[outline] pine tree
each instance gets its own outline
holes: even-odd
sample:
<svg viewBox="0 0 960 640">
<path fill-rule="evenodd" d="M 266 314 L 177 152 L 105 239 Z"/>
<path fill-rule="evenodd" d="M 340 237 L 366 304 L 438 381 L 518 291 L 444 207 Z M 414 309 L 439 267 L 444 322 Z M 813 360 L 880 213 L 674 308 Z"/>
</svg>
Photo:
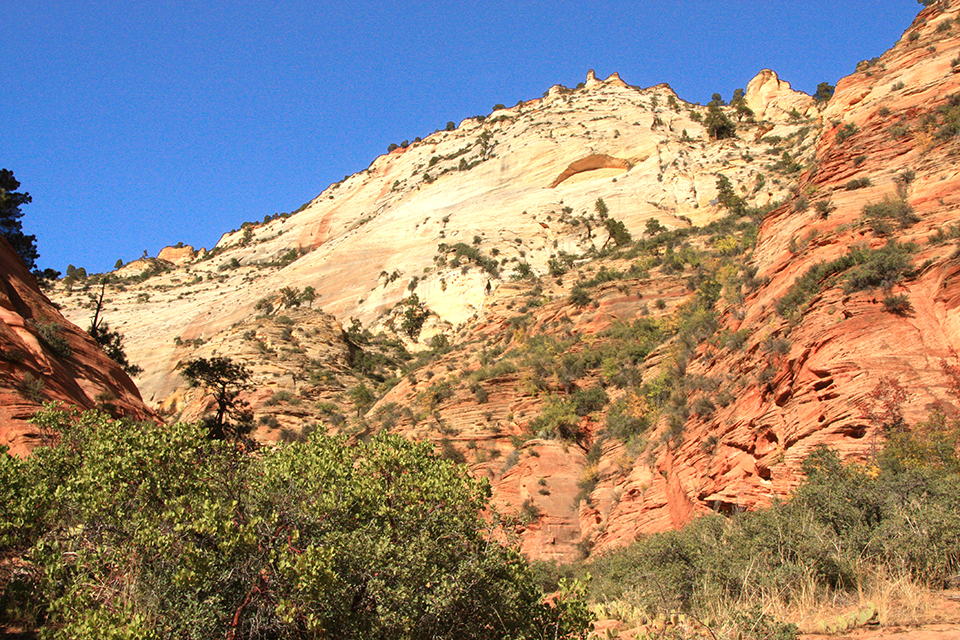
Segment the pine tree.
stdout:
<svg viewBox="0 0 960 640">
<path fill-rule="evenodd" d="M 33 198 L 27 193 L 20 193 L 16 191 L 20 186 L 20 182 L 16 180 L 12 171 L 5 169 L 0 169 L 0 234 L 7 240 L 26 266 L 32 270 L 36 269 L 36 260 L 39 256 L 36 246 L 36 239 L 34 235 L 25 235 L 22 231 L 22 225 L 19 219 L 24 215 L 20 210 L 20 206 L 31 202 Z"/>
</svg>

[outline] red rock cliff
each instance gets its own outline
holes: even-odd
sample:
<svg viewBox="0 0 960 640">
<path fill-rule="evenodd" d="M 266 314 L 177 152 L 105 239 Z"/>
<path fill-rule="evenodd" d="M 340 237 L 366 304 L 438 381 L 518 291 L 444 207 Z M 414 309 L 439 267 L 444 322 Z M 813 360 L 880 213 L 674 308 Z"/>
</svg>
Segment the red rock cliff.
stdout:
<svg viewBox="0 0 960 640">
<path fill-rule="evenodd" d="M 120 367 L 104 354 L 88 334 L 65 319 L 39 288 L 34 279 L 6 241 L 0 237 L 0 445 L 8 445 L 12 454 L 25 455 L 36 445 L 41 434 L 28 421 L 44 402 L 57 401 L 87 409 L 99 406 L 117 416 L 123 415 L 138 419 L 153 419 L 154 413 L 144 405 L 134 383 Z"/>
</svg>

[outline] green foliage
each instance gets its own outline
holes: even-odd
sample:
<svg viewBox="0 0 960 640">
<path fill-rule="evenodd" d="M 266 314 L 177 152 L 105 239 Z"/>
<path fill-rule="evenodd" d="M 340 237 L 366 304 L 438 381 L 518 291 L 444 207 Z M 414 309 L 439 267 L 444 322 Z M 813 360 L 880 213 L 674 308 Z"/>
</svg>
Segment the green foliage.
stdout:
<svg viewBox="0 0 960 640">
<path fill-rule="evenodd" d="M 557 256 L 551 257 L 548 261 L 548 268 L 551 276 L 560 276 L 567 272 L 573 265 L 575 258 L 573 255 L 560 251 Z"/>
<path fill-rule="evenodd" d="M 707 114 L 703 122 L 709 136 L 714 140 L 718 140 L 735 137 L 736 133 L 736 126 L 726 115 L 721 108 L 722 102 L 715 99 L 708 104 Z"/>
<path fill-rule="evenodd" d="M 887 245 L 875 250 L 857 250 L 856 265 L 848 272 L 844 289 L 848 292 L 860 291 L 881 288 L 888 289 L 905 278 L 913 276 L 913 271 L 910 254 L 918 248 L 911 243 L 901 244 L 891 240 Z"/>
<path fill-rule="evenodd" d="M 580 419 L 572 402 L 555 397 L 551 397 L 538 416 L 527 425 L 527 430 L 541 438 L 552 438 L 573 441 L 578 441 L 585 435 L 580 427 Z"/>
<path fill-rule="evenodd" d="M 885 311 L 896 315 L 905 316 L 910 315 L 913 311 L 913 306 L 906 294 L 897 294 L 899 295 L 888 294 L 882 301 Z"/>
<path fill-rule="evenodd" d="M 791 155 L 788 151 L 784 150 L 780 158 L 773 166 L 774 169 L 785 174 L 791 174 L 799 172 L 802 168 L 802 167 Z"/>
<path fill-rule="evenodd" d="M 430 446 L 382 434 L 365 443 L 324 436 L 249 456 L 229 442 L 210 440 L 200 425 L 130 424 L 93 413 L 79 414 L 51 408 L 38 416 L 40 426 L 60 436 L 26 461 L 0 453 L 0 548 L 22 554 L 32 570 L 18 573 L 5 587 L 1 603 L 10 621 L 40 626 L 43 638 L 251 639 L 256 638 L 343 638 L 472 639 L 585 638 L 591 621 L 580 589 L 566 588 L 548 605 L 520 554 L 492 540 L 481 515 L 490 494 L 487 483 L 470 478 L 464 468 L 435 457 Z"/>
<path fill-rule="evenodd" d="M 901 197 L 893 198 L 888 195 L 881 202 L 864 205 L 862 212 L 864 219 L 870 222 L 877 235 L 887 235 L 890 231 L 888 222 L 895 222 L 900 229 L 904 229 L 921 220 L 914 212 L 911 206 Z"/>
<path fill-rule="evenodd" d="M 30 372 L 24 372 L 23 377 L 17 382 L 16 386 L 26 397 L 35 402 L 39 403 L 43 401 L 43 392 L 45 388 L 45 383 L 43 379 L 34 377 Z"/>
<path fill-rule="evenodd" d="M 859 129 L 854 123 L 846 123 L 838 130 L 835 139 L 835 140 L 839 145 L 857 133 Z"/>
<path fill-rule="evenodd" d="M 376 399 L 373 393 L 365 384 L 361 382 L 349 391 L 348 396 L 351 401 L 357 410 L 357 416 L 360 417 L 362 413 L 372 406 Z"/>
<path fill-rule="evenodd" d="M 612 241 L 618 247 L 624 246 L 628 244 L 632 241 L 632 237 L 625 225 L 622 221 L 607 217 L 604 221 L 604 226 L 610 236 L 608 241 Z"/>
<path fill-rule="evenodd" d="M 106 355 L 119 365 L 129 376 L 136 376 L 143 372 L 143 369 L 137 365 L 130 363 L 126 355 L 123 345 L 123 336 L 119 331 L 112 329 L 104 320 L 91 326 L 88 332 L 102 349 Z"/>
<path fill-rule="evenodd" d="M 569 297 L 569 302 L 575 306 L 581 308 L 590 305 L 592 302 L 590 295 L 582 285 L 578 284 L 573 286 Z"/>
<path fill-rule="evenodd" d="M 957 136 L 960 132 L 960 93 L 949 96 L 946 102 L 938 108 L 939 124 L 936 134 L 939 139 L 948 139 Z"/>
<path fill-rule="evenodd" d="M 815 264 L 805 273 L 797 279 L 787 292 L 776 304 L 777 312 L 783 316 L 790 316 L 798 310 L 813 296 L 819 293 L 822 289 L 834 285 L 836 275 L 848 273 L 845 289 L 849 292 L 882 287 L 888 287 L 913 274 L 909 254 L 916 250 L 916 246 L 910 243 L 904 245 L 891 240 L 885 247 L 874 250 L 861 246 L 854 247 L 846 254 L 828 262 L 820 262 Z"/>
<path fill-rule="evenodd" d="M 101 316 L 103 310 L 106 287 L 111 281 L 112 276 L 104 275 L 101 281 L 101 290 L 99 296 L 91 296 L 95 310 L 88 333 L 95 341 L 109 358 L 118 364 L 129 376 L 136 376 L 143 372 L 142 368 L 129 362 L 123 347 L 123 336 L 119 331 L 111 329 Z"/>
<path fill-rule="evenodd" d="M 404 307 L 401 323 L 401 328 L 406 335 L 412 340 L 417 341 L 424 323 L 429 315 L 429 310 L 421 303 L 417 294 L 413 293 L 409 297 L 404 299 L 402 303 Z"/>
<path fill-rule="evenodd" d="M 629 407 L 625 401 L 621 400 L 613 404 L 607 414 L 606 421 L 607 435 L 627 443 L 632 439 L 641 435 L 649 429 L 650 423 L 649 419 L 646 415 L 639 417 L 630 411 Z"/>
<path fill-rule="evenodd" d="M 72 356 L 72 350 L 67 339 L 62 335 L 63 327 L 59 324 L 55 322 L 41 322 L 34 325 L 40 339 L 51 351 L 59 357 L 66 358 Z"/>
<path fill-rule="evenodd" d="M 666 229 L 657 218 L 652 218 L 648 219 L 645 225 L 645 233 L 648 235 L 653 236 L 667 230 Z"/>
<path fill-rule="evenodd" d="M 598 198 L 595 203 L 594 207 L 596 212 L 598 216 L 601 220 L 605 219 L 609 215 L 609 210 L 602 198 Z"/>
<path fill-rule="evenodd" d="M 0 169 L 0 234 L 5 238 L 29 270 L 36 270 L 36 260 L 39 256 L 36 246 L 36 237 L 32 235 L 25 235 L 22 231 L 22 224 L 20 220 L 23 216 L 20 207 L 31 202 L 33 198 L 27 193 L 16 192 L 21 183 L 14 177 L 13 172 L 7 169 Z"/>
<path fill-rule="evenodd" d="M 579 416 L 586 416 L 593 412 L 601 410 L 609 401 L 609 397 L 601 386 L 595 386 L 588 389 L 580 389 L 576 390 L 570 400 L 575 413 Z"/>
<path fill-rule="evenodd" d="M 746 201 L 735 193 L 731 181 L 724 174 L 718 174 L 717 178 L 718 200 L 721 205 L 727 209 L 730 215 L 740 217 L 746 213 Z"/>
<path fill-rule="evenodd" d="M 466 262 L 471 262 L 477 265 L 494 277 L 499 277 L 499 269 L 497 261 L 494 259 L 485 257 L 477 247 L 469 245 L 465 243 L 457 243 L 451 247 L 443 243 L 438 246 L 438 250 L 442 252 L 453 251 L 455 254 L 452 263 L 456 265 Z"/>
<path fill-rule="evenodd" d="M 279 290 L 280 298 L 280 304 L 281 308 L 295 308 L 301 306 L 301 293 L 299 289 L 294 287 L 284 287 Z"/>
<path fill-rule="evenodd" d="M 312 303 L 317 299 L 318 295 L 315 290 L 313 286 L 307 286 L 299 295 L 299 302 L 308 304 L 306 305 L 312 308 Z"/>
<path fill-rule="evenodd" d="M 529 263 L 522 261 L 524 262 L 519 262 L 515 265 L 514 270 L 510 277 L 511 279 L 516 281 L 534 278 L 535 276 Z"/>
<path fill-rule="evenodd" d="M 794 638 L 797 629 L 760 614 L 743 603 L 777 600 L 787 606 L 815 595 L 832 600 L 865 588 L 878 574 L 891 579 L 903 577 L 939 589 L 960 570 L 960 462 L 956 448 L 960 438 L 960 422 L 936 413 L 925 423 L 890 434 L 876 465 L 843 464 L 836 453 L 820 447 L 802 464 L 806 479 L 793 493 L 791 499 L 761 511 L 743 512 L 737 504 L 718 501 L 713 506 L 720 514 L 698 518 L 681 530 L 646 536 L 629 546 L 592 559 L 591 564 L 552 569 L 570 575 L 592 574 L 588 596 L 595 602 L 617 601 L 630 606 L 640 615 L 653 616 L 676 611 L 725 613 L 724 626 L 733 626 L 745 638 Z M 552 582 L 549 568 L 542 581 Z"/>
<path fill-rule="evenodd" d="M 223 439 L 229 436 L 238 437 L 251 430 L 251 417 L 247 409 L 247 403 L 239 398 L 240 393 L 251 386 L 249 369 L 241 363 L 233 362 L 230 358 L 217 356 L 212 358 L 197 358 L 180 364 L 181 374 L 188 382 L 191 387 L 205 388 L 213 395 L 217 408 L 214 418 L 205 422 L 210 434 L 215 439 Z M 228 417 L 234 420 L 228 423 Z"/>
<path fill-rule="evenodd" d="M 742 121 L 744 117 L 750 118 L 754 115 L 753 111 L 746 105 L 745 97 L 745 93 L 742 88 L 738 88 L 734 92 L 730 105 L 735 108 L 738 121 Z"/>
</svg>

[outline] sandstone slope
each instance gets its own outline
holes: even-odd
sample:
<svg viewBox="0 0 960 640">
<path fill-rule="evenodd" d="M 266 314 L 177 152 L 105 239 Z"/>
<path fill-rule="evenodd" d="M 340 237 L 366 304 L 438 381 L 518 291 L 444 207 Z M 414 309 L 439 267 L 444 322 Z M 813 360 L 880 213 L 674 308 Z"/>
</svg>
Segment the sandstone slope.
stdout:
<svg viewBox="0 0 960 640">
<path fill-rule="evenodd" d="M 85 331 L 66 320 L 38 287 L 35 280 L 6 241 L 0 238 L 0 385 L 0 445 L 6 445 L 14 455 L 26 455 L 43 435 L 37 427 L 27 422 L 44 402 L 57 401 L 86 409 L 98 407 L 118 416 L 126 416 L 137 420 L 154 418 L 154 414 L 142 401 L 136 386 L 122 369 L 105 355 Z"/>
<path fill-rule="evenodd" d="M 250 394 L 261 440 L 270 441 L 322 426 L 362 437 L 382 427 L 435 441 L 442 454 L 463 459 L 493 484 L 495 506 L 508 515 L 528 555 L 558 560 L 627 543 L 640 533 L 675 527 L 708 510 L 731 512 L 765 505 L 797 485 L 801 460 L 820 443 L 867 461 L 883 442 L 882 425 L 863 416 L 872 390 L 886 376 L 907 388 L 906 418 L 914 421 L 951 397 L 939 364 L 960 342 L 956 272 L 957 140 L 950 97 L 960 90 L 957 12 L 926 8 L 894 48 L 841 81 L 825 110 L 767 70 L 750 82 L 745 98 L 757 121 L 739 123 L 734 139 L 710 140 L 701 121 L 707 109 L 681 102 L 666 85 L 637 90 L 615 76 L 601 82 L 591 75 L 581 89 L 551 88 L 544 97 L 477 118 L 376 159 L 368 169 L 332 186 L 298 212 L 228 232 L 210 252 L 164 250 L 160 257 L 125 266 L 109 289 L 107 319 L 126 334 L 131 359 L 147 370 L 138 381 L 145 395 L 172 419 L 199 417 L 210 400 L 184 388 L 175 365 L 196 356 L 229 355 L 251 366 L 259 388 Z M 852 289 L 850 265 L 809 282 L 813 266 L 849 255 L 875 256 L 892 239 L 917 245 L 883 283 Z M 60 283 L 56 296 L 68 317 L 83 318 L 89 282 Z M 596 199 L 642 243 L 615 250 Z M 720 172 L 752 210 L 731 217 L 717 199 Z M 865 219 L 864 206 L 886 200 L 893 217 Z M 352 393 L 362 382 L 381 396 L 370 409 Z M 427 313 L 420 335 L 403 331 L 408 313 Z M 404 353 L 430 346 L 417 361 Z M 318 298 L 296 300 L 309 286 Z"/>
</svg>

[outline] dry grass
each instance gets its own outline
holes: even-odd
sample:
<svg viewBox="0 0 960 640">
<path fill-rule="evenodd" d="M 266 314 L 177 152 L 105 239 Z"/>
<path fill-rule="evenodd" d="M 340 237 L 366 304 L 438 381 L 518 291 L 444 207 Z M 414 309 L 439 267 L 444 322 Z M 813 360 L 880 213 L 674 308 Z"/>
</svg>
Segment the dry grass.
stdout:
<svg viewBox="0 0 960 640">
<path fill-rule="evenodd" d="M 701 622 L 710 627 L 713 636 L 721 640 L 738 636 L 738 629 L 729 623 L 733 612 L 755 610 L 758 605 L 761 612 L 772 619 L 796 624 L 801 634 L 818 634 L 823 632 L 822 622 L 834 622 L 839 618 L 872 608 L 877 612 L 874 621 L 882 627 L 911 626 L 947 622 L 960 622 L 960 604 L 946 600 L 941 592 L 933 591 L 906 578 L 874 575 L 868 587 L 853 593 L 829 591 L 817 585 L 812 576 L 799 585 L 792 601 L 788 604 L 774 594 L 768 594 L 756 601 L 750 602 L 743 600 L 714 602 L 710 608 L 685 617 L 689 622 L 674 628 L 674 633 L 680 638 L 704 636 L 705 630 Z M 608 603 L 599 611 L 601 619 L 615 619 L 621 622 L 620 629 L 654 630 L 655 619 L 644 614 L 639 606 L 628 596 L 620 600 Z M 629 633 L 619 637 L 632 637 Z"/>
</svg>

